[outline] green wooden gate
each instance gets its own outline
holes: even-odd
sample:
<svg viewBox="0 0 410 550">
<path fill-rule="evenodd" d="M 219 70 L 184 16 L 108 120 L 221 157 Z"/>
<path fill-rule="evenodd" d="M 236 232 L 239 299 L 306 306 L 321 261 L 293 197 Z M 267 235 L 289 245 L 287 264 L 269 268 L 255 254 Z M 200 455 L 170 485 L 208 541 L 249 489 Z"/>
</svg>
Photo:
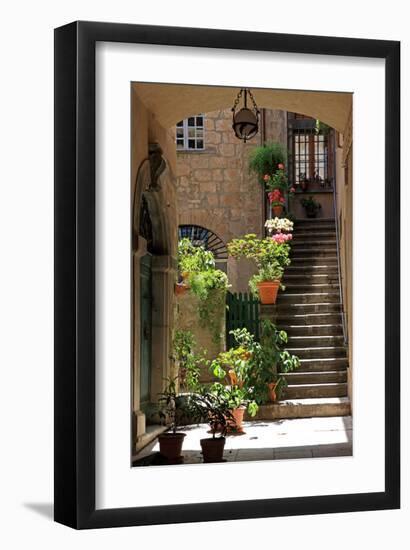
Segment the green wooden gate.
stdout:
<svg viewBox="0 0 410 550">
<path fill-rule="evenodd" d="M 232 293 L 228 292 L 227 295 L 226 332 L 227 348 L 234 346 L 233 336 L 228 333 L 237 328 L 247 328 L 249 332 L 253 334 L 258 341 L 259 339 L 259 301 L 249 293 Z"/>
</svg>

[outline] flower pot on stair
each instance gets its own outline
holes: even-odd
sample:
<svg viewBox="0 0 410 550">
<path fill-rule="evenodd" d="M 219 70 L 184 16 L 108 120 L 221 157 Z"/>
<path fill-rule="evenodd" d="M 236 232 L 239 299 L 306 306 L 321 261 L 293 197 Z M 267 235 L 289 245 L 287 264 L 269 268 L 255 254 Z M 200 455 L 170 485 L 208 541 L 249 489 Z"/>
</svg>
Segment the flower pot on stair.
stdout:
<svg viewBox="0 0 410 550">
<path fill-rule="evenodd" d="M 270 382 L 272 383 L 268 383 L 268 387 L 269 393 L 268 392 L 269 399 L 271 402 L 275 402 L 277 398 L 276 389 L 278 382 Z"/>
<path fill-rule="evenodd" d="M 278 292 L 280 284 L 279 280 L 274 281 L 266 281 L 257 283 L 261 303 L 265 305 L 270 304 L 275 304 L 276 302 Z"/>
</svg>

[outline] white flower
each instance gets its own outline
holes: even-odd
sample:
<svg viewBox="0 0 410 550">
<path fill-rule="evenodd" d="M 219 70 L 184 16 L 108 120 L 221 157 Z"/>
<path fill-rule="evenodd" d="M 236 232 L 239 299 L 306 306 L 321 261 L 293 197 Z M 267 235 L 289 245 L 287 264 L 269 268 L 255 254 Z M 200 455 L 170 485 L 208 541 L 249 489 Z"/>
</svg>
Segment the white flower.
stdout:
<svg viewBox="0 0 410 550">
<path fill-rule="evenodd" d="M 265 225 L 269 232 L 276 231 L 274 232 L 279 233 L 283 231 L 288 232 L 293 232 L 293 222 L 286 218 L 280 218 L 276 217 L 272 219 L 266 220 Z"/>
</svg>

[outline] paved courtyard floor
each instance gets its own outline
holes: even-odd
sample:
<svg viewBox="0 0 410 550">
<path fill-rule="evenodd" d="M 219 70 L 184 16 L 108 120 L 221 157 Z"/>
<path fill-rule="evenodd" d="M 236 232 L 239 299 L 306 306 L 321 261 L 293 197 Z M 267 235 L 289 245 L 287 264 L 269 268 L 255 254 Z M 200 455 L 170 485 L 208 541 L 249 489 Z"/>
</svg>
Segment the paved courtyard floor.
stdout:
<svg viewBox="0 0 410 550">
<path fill-rule="evenodd" d="M 352 456 L 352 419 L 349 415 L 344 417 L 330 417 L 298 419 L 287 419 L 272 421 L 258 421 L 244 422 L 244 434 L 232 435 L 227 436 L 224 455 L 225 461 L 251 461 L 329 457 Z M 202 462 L 200 439 L 210 437 L 208 425 L 204 424 L 185 426 L 179 430 L 186 433 L 183 446 L 184 463 L 189 464 Z M 159 445 L 157 439 L 138 453 L 136 465 L 149 465 L 149 458 L 156 456 L 159 451 Z"/>
</svg>

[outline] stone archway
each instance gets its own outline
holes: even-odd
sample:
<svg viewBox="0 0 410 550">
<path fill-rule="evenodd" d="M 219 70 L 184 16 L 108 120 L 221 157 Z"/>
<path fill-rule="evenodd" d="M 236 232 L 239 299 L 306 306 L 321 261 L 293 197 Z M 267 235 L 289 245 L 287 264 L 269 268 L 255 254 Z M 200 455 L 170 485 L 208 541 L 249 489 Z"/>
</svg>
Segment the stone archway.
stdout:
<svg viewBox="0 0 410 550">
<path fill-rule="evenodd" d="M 147 443 L 146 423 L 150 421 L 141 405 L 142 341 L 141 306 L 142 302 L 141 289 L 142 266 L 146 257 L 150 256 L 151 295 L 152 299 L 150 329 L 151 333 L 150 366 L 150 380 L 147 400 L 151 402 L 156 401 L 158 394 L 164 389 L 164 381 L 170 374 L 170 362 L 172 335 L 172 325 L 174 313 L 174 285 L 176 274 L 176 243 L 177 222 L 175 192 L 175 178 L 158 144 L 151 144 L 149 148 L 149 158 L 144 160 L 138 169 L 134 191 L 132 219 L 133 220 L 132 235 L 132 376 L 133 441 L 136 450 Z M 149 244 L 141 233 L 141 206 L 143 199 L 152 225 L 152 238 Z"/>
</svg>

